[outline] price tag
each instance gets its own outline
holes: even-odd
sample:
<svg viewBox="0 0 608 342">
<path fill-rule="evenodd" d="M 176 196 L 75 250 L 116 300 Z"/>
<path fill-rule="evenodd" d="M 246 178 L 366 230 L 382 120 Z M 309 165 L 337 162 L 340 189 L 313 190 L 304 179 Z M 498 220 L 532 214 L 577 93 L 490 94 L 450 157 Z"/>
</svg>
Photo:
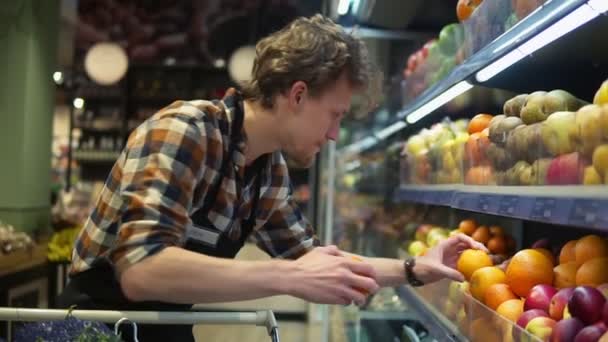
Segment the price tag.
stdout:
<svg viewBox="0 0 608 342">
<path fill-rule="evenodd" d="M 604 201 L 592 199 L 578 199 L 574 201 L 571 212 L 570 211 L 569 223 L 576 225 L 589 226 L 596 226 L 601 223 L 602 219 L 600 213 L 602 205 L 606 205 L 606 203 L 601 203 Z"/>
<path fill-rule="evenodd" d="M 491 196 L 487 195 L 479 195 L 478 200 L 477 206 L 478 210 L 483 212 L 487 212 L 490 210 L 491 202 L 492 199 Z"/>
<path fill-rule="evenodd" d="M 519 197 L 517 196 L 501 196 L 500 200 L 499 198 L 499 202 L 498 213 L 501 215 L 508 216 L 512 216 L 516 215 L 516 211 L 518 206 L 519 201 Z"/>
<path fill-rule="evenodd" d="M 556 199 L 552 198 L 536 198 L 532 212 L 530 216 L 533 219 L 545 221 L 549 220 L 555 215 L 556 211 L 555 212 L 556 206 Z"/>
</svg>

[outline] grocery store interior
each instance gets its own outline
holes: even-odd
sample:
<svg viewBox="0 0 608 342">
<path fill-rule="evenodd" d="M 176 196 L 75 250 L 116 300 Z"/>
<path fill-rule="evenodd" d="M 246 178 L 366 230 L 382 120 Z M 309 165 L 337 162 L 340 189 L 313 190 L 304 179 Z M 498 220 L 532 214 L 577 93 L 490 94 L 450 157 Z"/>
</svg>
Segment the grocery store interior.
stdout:
<svg viewBox="0 0 608 342">
<path fill-rule="evenodd" d="M 301 169 L 287 155 L 293 197 L 324 245 L 335 244 L 342 250 L 366 256 L 403 259 L 421 256 L 455 234 L 463 233 L 484 244 L 489 251 L 467 250 L 452 265 L 466 277 L 463 283 L 445 279 L 418 287 L 407 285 L 382 288 L 362 305 L 319 305 L 286 295 L 249 301 L 195 305 L 196 312 L 208 313 L 193 329 L 197 341 L 272 341 L 270 310 L 276 321 L 281 342 L 471 341 L 608 341 L 608 4 L 606 0 L 136 0 L 14 0 L 0 3 L 0 62 L 5 67 L 0 110 L 0 308 L 16 309 L 0 315 L 0 341 L 67 341 L 60 332 L 67 328 L 77 341 L 112 341 L 113 332 L 98 317 L 68 315 L 30 319 L 18 309 L 57 309 L 56 297 L 66 286 L 73 245 L 130 133 L 154 113 L 176 100 L 216 99 L 251 76 L 256 42 L 300 16 L 326 15 L 365 43 L 383 88 L 373 107 L 361 96 L 355 96 L 340 128 L 338 140 L 323 147 L 311 168 Z M 236 258 L 262 261 L 270 257 L 248 241 Z M 69 329 L 63 324 L 69 319 L 76 321 Z"/>
</svg>

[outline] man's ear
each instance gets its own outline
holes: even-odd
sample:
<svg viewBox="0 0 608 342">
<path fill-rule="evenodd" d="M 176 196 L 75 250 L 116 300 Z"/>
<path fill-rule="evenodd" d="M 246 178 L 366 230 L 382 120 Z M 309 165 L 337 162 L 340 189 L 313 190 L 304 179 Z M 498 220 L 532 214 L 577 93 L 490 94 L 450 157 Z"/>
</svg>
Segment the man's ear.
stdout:
<svg viewBox="0 0 608 342">
<path fill-rule="evenodd" d="M 290 106 L 295 107 L 299 105 L 305 98 L 307 94 L 308 89 L 306 83 L 302 81 L 297 81 L 292 84 L 292 85 L 289 91 L 288 97 Z"/>
</svg>

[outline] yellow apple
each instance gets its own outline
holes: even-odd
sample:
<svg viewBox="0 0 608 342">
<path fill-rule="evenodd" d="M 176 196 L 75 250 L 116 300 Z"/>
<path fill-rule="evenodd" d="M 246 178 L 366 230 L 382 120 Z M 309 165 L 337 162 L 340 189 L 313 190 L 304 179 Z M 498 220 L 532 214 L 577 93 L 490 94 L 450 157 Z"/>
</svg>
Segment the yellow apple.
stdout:
<svg viewBox="0 0 608 342">
<path fill-rule="evenodd" d="M 596 93 L 594 99 L 593 103 L 596 104 L 608 104 L 608 80 L 607 80 L 602 83 L 602 84 Z"/>
<path fill-rule="evenodd" d="M 604 144 L 599 146 L 594 150 L 592 158 L 593 165 L 598 173 L 601 175 L 605 175 L 608 171 L 608 144 Z"/>
<path fill-rule="evenodd" d="M 585 168 L 583 178 L 583 184 L 586 185 L 598 185 L 603 183 L 602 178 L 595 168 L 594 166 L 589 166 Z"/>
</svg>

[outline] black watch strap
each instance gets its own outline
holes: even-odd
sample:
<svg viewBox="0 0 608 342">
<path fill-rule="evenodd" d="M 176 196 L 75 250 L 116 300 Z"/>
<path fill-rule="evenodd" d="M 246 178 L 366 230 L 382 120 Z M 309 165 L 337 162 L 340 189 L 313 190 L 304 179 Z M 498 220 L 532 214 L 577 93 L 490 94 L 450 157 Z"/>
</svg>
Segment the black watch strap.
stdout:
<svg viewBox="0 0 608 342">
<path fill-rule="evenodd" d="M 404 269 L 407 282 L 412 286 L 417 287 L 424 285 L 423 282 L 416 278 L 413 269 L 415 265 L 415 258 L 409 258 L 404 261 Z"/>
</svg>

